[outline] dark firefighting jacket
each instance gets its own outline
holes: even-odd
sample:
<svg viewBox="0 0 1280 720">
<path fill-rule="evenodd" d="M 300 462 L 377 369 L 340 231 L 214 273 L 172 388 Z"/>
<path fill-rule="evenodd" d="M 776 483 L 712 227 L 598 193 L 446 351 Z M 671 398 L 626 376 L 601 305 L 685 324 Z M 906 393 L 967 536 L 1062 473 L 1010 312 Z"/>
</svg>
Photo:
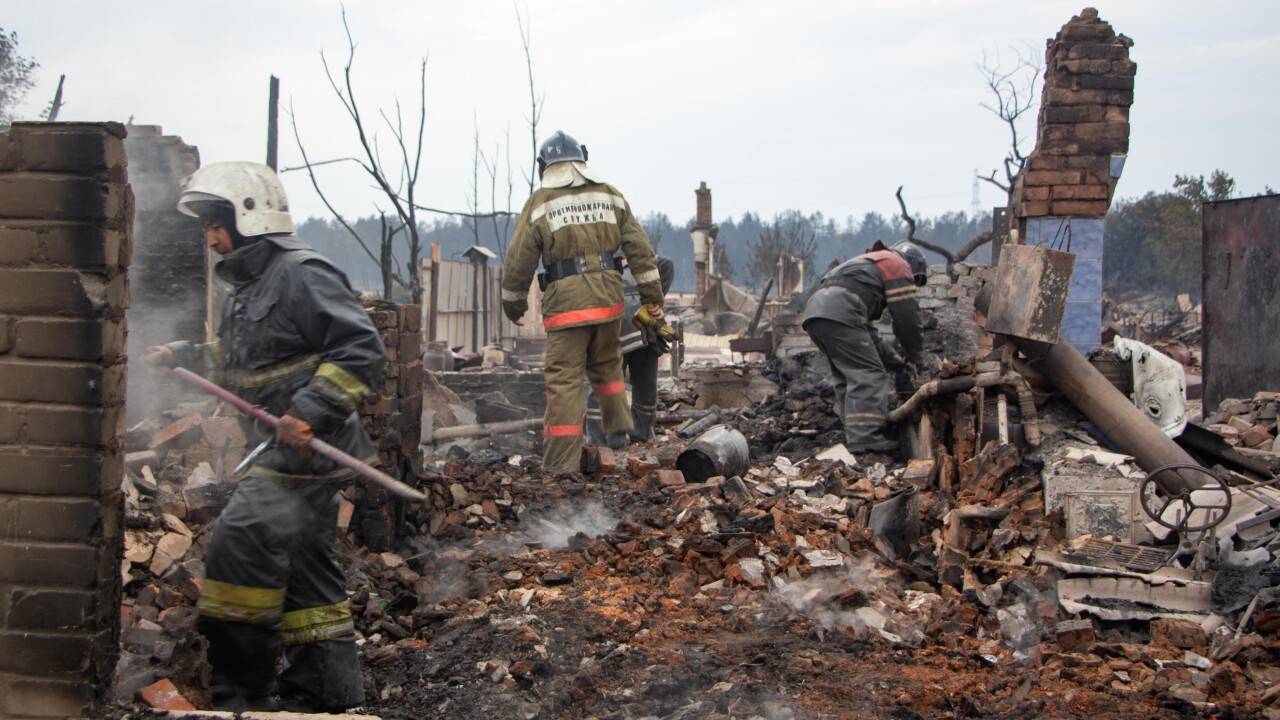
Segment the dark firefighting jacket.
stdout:
<svg viewBox="0 0 1280 720">
<path fill-rule="evenodd" d="M 863 322 L 876 322 L 887 308 L 891 316 L 894 333 L 908 358 L 918 355 L 924 347 L 912 269 L 901 256 L 889 250 L 880 250 L 853 258 L 830 270 L 820 278 L 818 288 L 809 298 L 805 305 L 803 321 L 821 318 L 851 325 Z M 860 306 L 865 307 L 865 318 Z"/>
<path fill-rule="evenodd" d="M 550 283 L 541 296 L 544 329 L 548 331 L 619 320 L 624 312 L 622 275 L 614 268 L 613 256 L 620 250 L 625 256 L 643 304 L 658 304 L 664 302 L 654 253 L 643 230 L 623 196 L 615 187 L 599 181 L 583 163 L 558 163 L 547 168 L 541 185 L 528 199 L 516 223 L 513 239 L 505 257 L 502 291 L 503 312 L 515 322 L 528 310 L 527 296 L 540 261 L 544 267 L 577 258 L 580 271 Z"/>
<path fill-rule="evenodd" d="M 205 374 L 248 401 L 279 417 L 288 414 L 310 423 L 317 437 L 364 461 L 375 459 L 374 448 L 356 413 L 365 396 L 380 384 L 386 356 L 380 337 L 344 275 L 330 261 L 293 236 L 269 236 L 238 249 L 216 264 L 217 275 L 233 286 L 222 307 L 219 342 L 207 345 L 172 344 L 178 364 Z M 346 480 L 354 474 L 318 454 L 307 458 L 292 448 L 271 445 L 245 475 L 279 479 Z M 251 448 L 275 434 L 246 416 L 240 418 Z"/>
</svg>

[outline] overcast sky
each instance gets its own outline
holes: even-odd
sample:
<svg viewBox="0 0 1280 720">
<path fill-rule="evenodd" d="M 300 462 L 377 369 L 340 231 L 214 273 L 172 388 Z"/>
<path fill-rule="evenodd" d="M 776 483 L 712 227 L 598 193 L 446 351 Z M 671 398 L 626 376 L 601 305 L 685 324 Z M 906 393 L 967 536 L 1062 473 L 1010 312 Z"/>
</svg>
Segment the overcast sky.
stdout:
<svg viewBox="0 0 1280 720">
<path fill-rule="evenodd" d="M 767 215 L 790 207 L 842 219 L 871 210 L 893 211 L 893 188 L 902 183 L 913 209 L 928 214 L 970 207 L 974 169 L 995 169 L 1008 146 L 1007 130 L 979 104 L 988 98 L 976 66 L 984 55 L 1030 45 L 1040 55 L 1046 39 L 1085 5 L 1079 0 L 887 0 L 858 2 L 537 0 L 530 4 L 535 80 L 546 104 L 539 135 L 563 128 L 590 147 L 593 168 L 625 193 L 639 214 L 660 209 L 680 223 L 693 215 L 693 190 L 702 179 L 713 188 L 717 219 L 751 210 Z M 200 148 L 203 162 L 264 158 L 268 74 L 281 77 L 283 109 L 293 106 L 312 161 L 358 153 L 352 127 L 324 77 L 319 52 L 339 69 L 347 54 L 336 0 L 197 2 L 2 0 L 4 29 L 19 32 L 22 53 L 40 61 L 39 82 L 23 109 L 34 116 L 51 98 L 59 73 L 67 73 L 64 120 L 116 120 L 158 125 Z M 1125 197 L 1168 188 L 1175 173 L 1206 174 L 1218 166 L 1234 174 L 1246 195 L 1280 185 L 1280 2 L 1121 0 L 1099 6 L 1102 18 L 1135 41 L 1131 56 L 1138 64 L 1130 155 L 1118 192 Z M 510 136 L 516 210 L 528 194 L 521 177 L 529 165 L 528 90 L 513 5 L 505 0 L 349 0 L 347 12 L 358 46 L 353 74 L 359 102 L 389 156 L 393 147 L 377 112 L 399 98 L 408 117 L 417 111 L 417 61 L 426 54 L 428 114 L 420 198 L 431 206 L 465 209 L 471 181 L 473 126 L 490 154 Z M 354 166 L 320 168 L 322 184 L 345 214 L 370 214 L 378 197 Z M 283 175 L 297 216 L 326 214 L 303 171 Z M 281 117 L 281 165 L 301 161 L 285 115 Z M 1002 199 L 993 187 L 982 187 L 981 204 L 989 207 Z"/>
</svg>

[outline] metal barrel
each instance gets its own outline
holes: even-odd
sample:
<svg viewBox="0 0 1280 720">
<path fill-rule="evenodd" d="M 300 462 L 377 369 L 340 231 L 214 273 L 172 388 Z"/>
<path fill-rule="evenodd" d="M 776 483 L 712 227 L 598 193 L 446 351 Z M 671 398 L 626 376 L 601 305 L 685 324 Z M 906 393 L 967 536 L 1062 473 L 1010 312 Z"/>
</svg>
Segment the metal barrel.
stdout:
<svg viewBox="0 0 1280 720">
<path fill-rule="evenodd" d="M 747 440 L 742 433 L 725 425 L 716 425 L 705 432 L 686 448 L 677 458 L 677 466 L 689 483 L 699 483 L 717 475 L 727 478 L 745 473 L 749 465 L 749 450 Z"/>
</svg>

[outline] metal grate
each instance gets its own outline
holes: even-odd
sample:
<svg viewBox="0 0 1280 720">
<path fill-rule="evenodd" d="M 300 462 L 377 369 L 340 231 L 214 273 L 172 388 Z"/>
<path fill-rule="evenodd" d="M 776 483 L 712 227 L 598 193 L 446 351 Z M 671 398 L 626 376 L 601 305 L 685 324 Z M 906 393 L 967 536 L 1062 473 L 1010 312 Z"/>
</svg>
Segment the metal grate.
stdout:
<svg viewBox="0 0 1280 720">
<path fill-rule="evenodd" d="M 1083 557 L 1097 564 L 1109 564 L 1137 572 L 1149 573 L 1158 570 L 1166 565 L 1175 553 L 1174 549 L 1155 548 L 1095 539 L 1089 539 L 1072 554 Z"/>
</svg>

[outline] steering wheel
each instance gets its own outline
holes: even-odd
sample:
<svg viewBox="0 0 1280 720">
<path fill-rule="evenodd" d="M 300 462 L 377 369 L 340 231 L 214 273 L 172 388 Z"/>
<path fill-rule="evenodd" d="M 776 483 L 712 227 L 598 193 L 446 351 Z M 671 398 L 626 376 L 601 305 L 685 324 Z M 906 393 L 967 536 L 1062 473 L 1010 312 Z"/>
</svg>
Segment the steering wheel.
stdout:
<svg viewBox="0 0 1280 720">
<path fill-rule="evenodd" d="M 1149 473 L 1139 488 L 1139 500 L 1144 513 L 1158 524 L 1177 533 L 1198 532 L 1213 528 L 1225 520 L 1232 506 L 1232 497 L 1230 488 L 1224 480 L 1209 470 L 1194 464 L 1179 463 L 1162 466 Z M 1213 481 L 1208 485 L 1170 495 L 1156 480 L 1160 474 L 1172 470 L 1193 470 L 1208 476 Z M 1164 519 L 1165 511 L 1175 503 L 1182 504 L 1183 510 L 1176 522 L 1170 523 Z M 1192 498 L 1195 492 L 1213 492 L 1212 501 L 1221 496 L 1221 502 L 1206 503 Z M 1206 511 L 1204 521 L 1196 525 L 1187 524 L 1193 513 L 1198 510 Z M 1163 504 L 1153 510 L 1152 505 L 1163 499 Z M 1162 494 L 1155 492 L 1157 487 Z"/>
</svg>

